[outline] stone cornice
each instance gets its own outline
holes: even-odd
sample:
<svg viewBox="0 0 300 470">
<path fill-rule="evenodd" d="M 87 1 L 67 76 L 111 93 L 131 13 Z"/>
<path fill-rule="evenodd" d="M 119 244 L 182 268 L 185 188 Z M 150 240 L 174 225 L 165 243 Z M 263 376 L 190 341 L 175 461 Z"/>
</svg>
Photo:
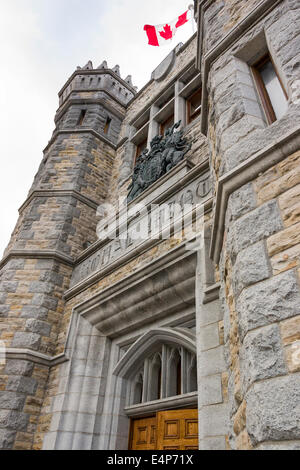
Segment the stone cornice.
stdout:
<svg viewBox="0 0 300 470">
<path fill-rule="evenodd" d="M 31 193 L 19 209 L 20 215 L 24 209 L 31 203 L 33 199 L 40 197 L 50 198 L 53 197 L 72 197 L 85 204 L 91 208 L 97 211 L 98 203 L 74 190 L 36 190 Z"/>
<path fill-rule="evenodd" d="M 124 409 L 125 414 L 130 417 L 147 416 L 159 411 L 174 409 L 187 408 L 193 405 L 197 408 L 198 406 L 198 392 L 193 392 L 191 393 L 171 398 L 167 398 L 162 400 L 145 403 L 141 405 L 135 405 Z"/>
<path fill-rule="evenodd" d="M 154 240 L 150 239 L 143 243 L 142 246 L 138 246 L 121 257 L 117 259 L 110 264 L 106 267 L 92 274 L 81 281 L 77 283 L 66 292 L 64 297 L 67 301 L 72 298 L 78 294 L 82 292 L 110 274 L 124 266 L 134 259 L 140 256 L 145 253 L 152 248 L 154 248 L 163 242 L 160 240 Z M 206 213 L 211 210 L 212 206 L 212 200 L 211 198 L 204 203 L 204 212 Z M 187 242 L 185 241 L 181 246 L 185 246 Z"/>
<path fill-rule="evenodd" d="M 74 261 L 71 257 L 57 251 L 53 250 L 46 251 L 38 250 L 12 250 L 4 256 L 0 263 L 0 269 L 11 259 L 15 258 L 42 259 L 53 259 L 63 264 L 73 267 L 74 265 Z"/>
<path fill-rule="evenodd" d="M 95 131 L 94 129 L 90 128 L 85 128 L 83 129 L 64 129 L 57 131 L 55 131 L 53 135 L 43 152 L 45 153 L 53 143 L 59 135 L 66 134 L 84 134 L 89 133 L 91 134 L 106 144 L 110 146 L 113 150 L 117 150 L 117 146 L 111 142 L 111 141 Z"/>
<path fill-rule="evenodd" d="M 210 256 L 213 261 L 218 264 L 222 247 L 226 212 L 228 200 L 230 194 L 258 176 L 262 172 L 264 172 L 290 155 L 299 150 L 300 146 L 300 128 L 298 127 L 284 136 L 271 143 L 268 147 L 261 150 L 229 172 L 220 178 L 218 182 L 214 217 L 212 235 L 210 250 Z"/>
<path fill-rule="evenodd" d="M 68 109 L 70 106 L 80 104 L 78 105 L 98 104 L 104 107 L 109 110 L 109 111 L 120 119 L 123 120 L 125 116 L 125 112 L 126 106 L 114 97 L 110 93 L 103 89 L 97 90 L 86 90 L 86 92 L 102 92 L 107 94 L 109 98 L 113 99 L 115 101 L 124 108 L 124 113 L 122 113 L 111 105 L 110 102 L 100 98 L 90 97 L 92 98 L 70 98 L 65 101 L 58 109 L 56 113 L 55 120 L 54 120 L 56 124 L 62 116 Z M 71 93 L 83 93 L 83 91 L 78 89 L 74 89 Z"/>
<path fill-rule="evenodd" d="M 161 269 L 161 267 L 170 262 L 174 261 L 183 255 L 187 253 L 186 246 L 186 241 L 175 248 L 166 253 L 147 264 L 147 265 L 140 268 L 134 273 L 130 274 L 114 284 L 103 290 L 100 294 L 96 294 L 88 300 L 81 303 L 82 304 L 77 305 L 76 310 L 80 313 L 87 311 L 95 302 L 108 298 L 116 293 L 120 290 L 126 289 L 137 282 L 145 276 L 148 276 L 156 270 Z M 66 295 L 69 293 L 67 291 Z"/>
<path fill-rule="evenodd" d="M 129 142 L 129 137 L 127 136 L 128 137 L 123 137 L 122 139 L 118 141 L 117 145 L 117 149 L 121 148 L 128 140 Z"/>
<path fill-rule="evenodd" d="M 199 2 L 198 29 L 198 46 L 196 67 L 201 71 L 203 84 L 207 84 L 210 68 L 212 63 L 250 29 L 260 21 L 283 0 L 263 0 L 242 20 L 222 39 L 202 58 L 203 47 L 204 12 L 212 2 L 212 0 L 203 0 Z M 208 94 L 207 87 L 203 85 L 202 98 L 201 131 L 206 136 L 208 124 L 207 120 L 208 114 Z M 202 62 L 204 67 L 202 68 Z"/>
<path fill-rule="evenodd" d="M 126 329 L 133 330 L 133 320 L 138 323 L 152 322 L 157 317 L 163 318 L 170 310 L 174 313 L 194 305 L 195 299 L 195 281 L 197 257 L 196 252 L 187 251 L 185 242 L 179 246 L 136 271 L 76 306 L 73 311 L 81 315 L 106 336 L 115 336 L 116 332 L 124 334 Z M 123 302 L 122 309 L 119 305 Z M 159 301 L 155 302 L 156 297 Z"/>
<path fill-rule="evenodd" d="M 203 304 L 207 304 L 215 300 L 219 299 L 219 293 L 221 285 L 220 283 L 213 284 L 215 285 L 210 286 L 204 290 L 203 295 L 203 301 L 202 299 Z"/>
<path fill-rule="evenodd" d="M 27 349 L 20 349 L 10 348 L 5 350 L 5 358 L 12 360 L 28 361 L 40 365 L 50 367 L 54 367 L 68 361 L 69 360 L 65 353 L 53 357 L 34 351 Z"/>
<path fill-rule="evenodd" d="M 150 202 L 157 204 L 161 204 L 163 200 L 174 194 L 181 189 L 185 185 L 191 182 L 203 173 L 209 170 L 209 161 L 208 159 L 192 167 L 191 169 L 185 176 L 175 183 L 171 185 L 167 192 L 165 191 L 162 198 L 156 198 Z M 148 196 L 152 194 L 159 188 L 163 185 L 165 181 L 171 178 L 173 174 L 178 172 L 182 166 L 191 164 L 188 160 L 184 160 L 169 172 L 163 176 L 153 184 L 138 197 L 128 205 L 127 209 L 129 210 L 131 206 L 139 203 Z M 80 255 L 76 260 L 76 263 L 78 263 L 89 257 L 90 255 L 94 253 L 105 244 L 108 240 L 98 240 L 92 245 L 83 252 Z M 131 218 L 127 221 L 130 222 Z M 211 207 L 211 200 L 210 205 Z"/>
</svg>

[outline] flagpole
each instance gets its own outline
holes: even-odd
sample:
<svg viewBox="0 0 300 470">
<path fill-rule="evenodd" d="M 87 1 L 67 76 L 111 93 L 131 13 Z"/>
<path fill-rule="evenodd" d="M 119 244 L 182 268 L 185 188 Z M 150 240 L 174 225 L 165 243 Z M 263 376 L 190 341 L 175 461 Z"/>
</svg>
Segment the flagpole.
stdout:
<svg viewBox="0 0 300 470">
<path fill-rule="evenodd" d="M 194 36 L 195 31 L 195 27 L 194 12 L 194 6 L 195 5 L 191 4 L 187 7 L 189 8 L 187 9 L 191 11 L 192 19 L 191 17 L 192 22 L 191 20 L 192 26 L 192 32 Z"/>
</svg>

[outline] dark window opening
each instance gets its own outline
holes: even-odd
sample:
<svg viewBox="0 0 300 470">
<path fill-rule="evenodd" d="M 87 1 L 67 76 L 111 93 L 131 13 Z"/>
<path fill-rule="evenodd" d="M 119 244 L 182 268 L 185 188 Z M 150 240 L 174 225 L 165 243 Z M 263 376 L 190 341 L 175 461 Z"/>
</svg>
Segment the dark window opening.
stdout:
<svg viewBox="0 0 300 470">
<path fill-rule="evenodd" d="M 158 373 L 158 388 L 157 393 L 158 399 L 161 399 L 162 395 L 161 393 L 162 377 L 162 367 L 160 366 Z"/>
<path fill-rule="evenodd" d="M 182 387 L 181 383 L 182 373 L 182 368 L 181 359 L 180 357 L 177 366 L 177 395 L 181 395 L 182 393 Z"/>
<path fill-rule="evenodd" d="M 149 400 L 152 401 L 160 399 L 161 397 L 162 369 L 161 358 L 159 354 L 156 354 L 152 361 L 150 376 L 151 385 L 150 389 L 150 393 Z"/>
<path fill-rule="evenodd" d="M 188 123 L 192 122 L 195 119 L 199 116 L 201 112 L 202 96 L 202 90 L 200 89 L 195 93 L 191 96 L 191 97 L 187 99 L 187 113 Z"/>
<path fill-rule="evenodd" d="M 143 400 L 143 377 L 141 374 L 138 378 L 137 382 L 135 383 L 134 392 L 134 404 L 141 404 Z"/>
<path fill-rule="evenodd" d="M 195 362 L 189 372 L 190 372 L 189 377 L 189 388 L 190 392 L 193 392 L 198 390 L 197 379 L 197 375 L 196 360 Z"/>
<path fill-rule="evenodd" d="M 106 122 L 104 128 L 104 134 L 108 134 L 110 129 L 111 121 L 112 121 L 111 118 L 107 117 Z"/>
<path fill-rule="evenodd" d="M 139 144 L 138 145 L 136 151 L 135 162 L 135 164 L 138 158 L 139 158 L 143 151 L 144 150 L 147 148 L 147 139 L 146 139 Z"/>
<path fill-rule="evenodd" d="M 167 396 L 170 397 L 181 395 L 181 389 L 182 391 L 181 383 L 181 379 L 182 375 L 181 368 L 182 361 L 181 360 L 181 356 L 178 350 L 175 350 L 172 352 L 172 356 L 168 365 L 169 373 L 169 377 L 167 385 Z"/>
<path fill-rule="evenodd" d="M 80 127 L 83 123 L 86 116 L 86 112 L 87 112 L 86 110 L 82 110 L 80 114 L 79 121 L 78 119 L 78 124 Z"/>
<path fill-rule="evenodd" d="M 267 119 L 268 123 L 271 124 L 282 117 L 285 113 L 288 107 L 287 95 L 275 66 L 269 54 L 252 67 L 253 73 L 259 94 Z"/>
<path fill-rule="evenodd" d="M 174 115 L 169 116 L 164 122 L 161 123 L 160 128 L 160 135 L 165 135 L 166 131 L 174 125 Z"/>
</svg>

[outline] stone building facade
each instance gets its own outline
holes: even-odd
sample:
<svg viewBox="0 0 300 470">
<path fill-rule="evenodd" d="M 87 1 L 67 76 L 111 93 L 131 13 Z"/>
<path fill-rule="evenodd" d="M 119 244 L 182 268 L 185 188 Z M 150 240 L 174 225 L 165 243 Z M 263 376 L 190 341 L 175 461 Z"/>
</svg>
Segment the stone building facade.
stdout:
<svg viewBox="0 0 300 470">
<path fill-rule="evenodd" d="M 199 448 L 203 450 L 300 449 L 300 131 L 300 6 L 297 0 L 200 0 L 194 2 L 198 30 L 187 43 L 178 45 L 153 72 L 150 81 L 137 93 L 130 76 L 123 80 L 118 66 L 111 70 L 104 61 L 97 69 L 90 63 L 74 72 L 59 94 L 59 107 L 55 119 L 56 127 L 27 198 L 20 210 L 19 219 L 0 265 L 0 342 L 5 345 L 5 356 L 0 365 L 0 449 L 58 449 Z M 104 226 L 102 208 L 109 207 L 122 219 L 126 209 L 119 201 L 127 195 L 137 157 L 158 134 L 164 135 L 177 121 L 191 147 L 184 160 L 148 187 L 128 207 L 129 217 L 116 237 L 97 238 Z M 135 238 L 143 216 L 129 211 L 138 204 L 148 211 L 154 205 L 168 207 L 191 204 L 191 220 L 184 230 L 175 228 L 168 236 Z M 161 424 L 167 429 L 162 442 L 156 440 Z M 186 440 L 182 443 L 176 433 L 185 425 Z M 165 228 L 158 218 L 158 232 L 163 236 Z M 196 225 L 197 211 L 201 212 L 201 226 Z"/>
</svg>

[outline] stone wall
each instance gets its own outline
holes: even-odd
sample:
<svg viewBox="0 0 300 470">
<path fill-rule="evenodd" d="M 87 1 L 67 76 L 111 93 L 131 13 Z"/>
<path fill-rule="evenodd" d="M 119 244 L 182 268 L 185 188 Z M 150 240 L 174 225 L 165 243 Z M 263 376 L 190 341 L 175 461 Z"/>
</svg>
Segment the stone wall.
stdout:
<svg viewBox="0 0 300 470">
<path fill-rule="evenodd" d="M 227 223 L 230 228 L 226 236 L 224 249 L 221 262 L 223 287 L 222 292 L 228 365 L 230 369 L 230 389 L 232 429 L 231 442 L 233 448 L 244 449 L 259 445 L 269 441 L 293 441 L 299 439 L 299 414 L 296 410 L 300 392 L 298 372 L 300 372 L 299 350 L 300 309 L 299 248 L 298 244 L 299 202 L 297 195 L 299 190 L 300 166 L 300 153 L 298 152 L 267 171 L 255 180 L 242 187 L 230 196 L 227 214 Z M 299 443 L 287 442 L 282 447 L 296 448 Z"/>
<path fill-rule="evenodd" d="M 247 159 L 257 151 L 269 145 L 275 140 L 284 135 L 299 118 L 299 108 L 297 104 L 297 98 L 293 92 L 298 76 L 297 64 L 299 59 L 299 37 L 297 29 L 290 25 L 299 20 L 299 6 L 295 3 L 283 1 L 262 21 L 248 31 L 227 51 L 214 62 L 210 70 L 207 86 L 209 93 L 209 113 L 208 122 L 210 142 L 212 142 L 212 166 L 217 178 L 234 168 Z M 268 48 L 271 52 L 289 97 L 289 109 L 285 116 L 271 126 L 266 126 L 266 122 L 259 100 L 249 66 L 255 56 L 263 55 Z"/>
<path fill-rule="evenodd" d="M 11 240 L 4 254 L 8 256 L 11 250 L 58 250 L 63 254 L 74 257 L 79 255 L 83 250 L 84 244 L 87 240 L 91 242 L 95 241 L 96 237 L 95 233 L 97 221 L 95 217 L 95 210 L 70 196 L 56 196 L 55 193 L 53 197 L 36 197 L 29 206 L 25 209 L 20 218 Z M 65 233 L 63 237 L 61 235 L 61 228 L 64 227 Z"/>
<path fill-rule="evenodd" d="M 206 53 L 212 49 L 218 42 L 222 40 L 231 29 L 243 20 L 252 9 L 258 4 L 260 0 L 214 0 L 211 2 L 205 2 L 209 4 L 206 10 L 204 21 L 204 35 L 205 39 L 203 52 Z M 206 3 L 202 1 L 201 3 Z"/>
<path fill-rule="evenodd" d="M 254 26 L 248 26 L 232 35 L 232 42 L 222 49 L 222 31 L 218 32 L 213 19 L 214 12 L 219 11 L 218 16 L 226 25 L 223 34 L 229 25 L 232 31 L 240 18 L 238 6 L 248 5 L 243 13 L 250 15 L 258 2 L 212 2 L 205 14 L 204 22 L 207 29 L 204 36 L 206 52 L 218 42 L 219 53 L 208 69 L 205 57 L 202 63 L 208 74 L 207 92 L 208 104 L 208 116 L 202 116 L 202 124 L 206 118 L 211 154 L 211 164 L 215 187 L 216 202 L 214 223 L 215 233 L 224 230 L 220 261 L 217 267 L 221 283 L 221 302 L 224 316 L 225 356 L 229 373 L 228 388 L 230 407 L 230 424 L 229 441 L 231 449 L 286 449 L 299 448 L 299 372 L 299 308 L 300 292 L 298 258 L 298 218 L 299 152 L 288 154 L 288 148 L 280 154 L 286 135 L 299 132 L 299 109 L 296 84 L 299 79 L 299 28 L 300 8 L 297 2 L 285 0 L 275 3 L 265 2 L 269 7 Z M 267 124 L 249 66 L 269 50 L 289 98 L 289 109 L 282 118 L 271 125 Z M 260 154 L 262 159 L 276 146 L 279 164 L 266 163 L 265 170 L 255 177 L 254 156 Z M 225 182 L 230 187 L 230 178 L 236 178 L 229 193 L 224 224 L 220 219 L 221 196 Z M 247 165 L 249 181 L 238 183 L 238 176 Z M 211 252 L 217 260 L 216 238 L 213 238 Z M 229 15 L 226 23 L 224 14 Z"/>
<path fill-rule="evenodd" d="M 1 287 L 0 340 L 4 342 L 7 348 L 17 351 L 26 350 L 51 357 L 55 351 L 57 338 L 60 330 L 61 315 L 64 309 L 63 293 L 68 286 L 71 273 L 71 268 L 53 260 L 21 259 L 10 259 L 2 269 L 0 275 Z M 0 440 L 1 448 L 30 449 L 32 445 L 48 379 L 49 368 L 30 360 L 11 358 L 8 354 L 6 365 L 0 368 Z"/>
</svg>

